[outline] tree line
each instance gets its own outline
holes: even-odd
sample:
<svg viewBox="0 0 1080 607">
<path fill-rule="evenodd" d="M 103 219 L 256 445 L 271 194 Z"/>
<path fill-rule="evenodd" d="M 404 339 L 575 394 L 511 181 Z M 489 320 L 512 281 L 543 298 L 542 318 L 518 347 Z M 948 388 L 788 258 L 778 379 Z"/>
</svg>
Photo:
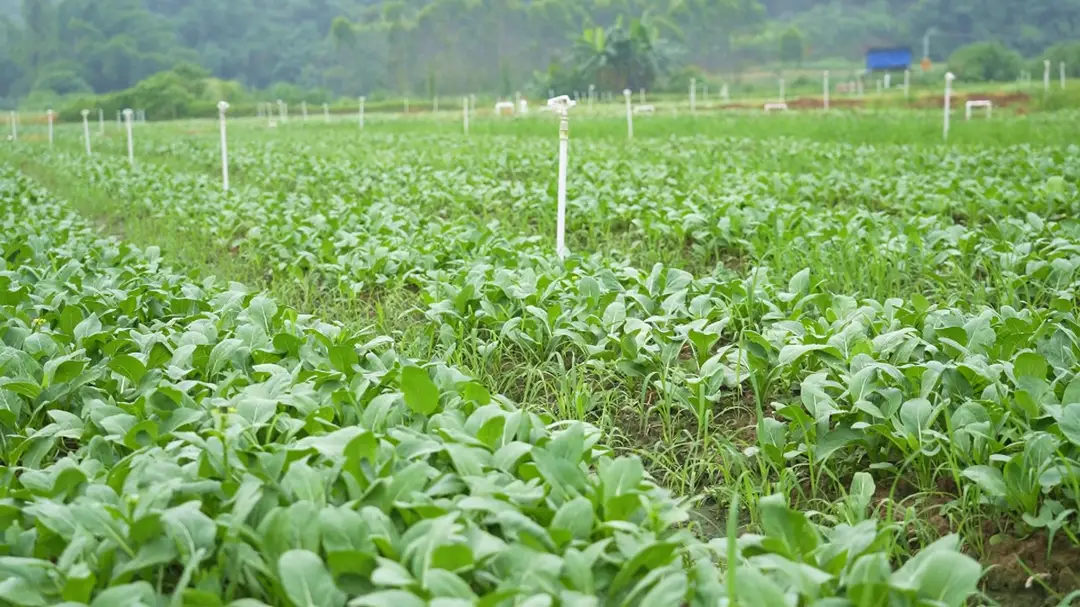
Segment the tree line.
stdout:
<svg viewBox="0 0 1080 607">
<path fill-rule="evenodd" d="M 59 97 L 127 90 L 152 75 L 183 65 L 198 65 L 216 77 L 259 91 L 296 87 L 344 96 L 451 95 L 477 91 L 508 95 L 517 90 L 580 87 L 588 81 L 614 89 L 658 86 L 665 75 L 691 70 L 737 72 L 764 65 L 830 58 L 858 59 L 868 46 L 903 44 L 921 54 L 920 42 L 927 35 L 934 60 L 946 59 L 958 49 L 974 43 L 993 42 L 1027 60 L 1056 43 L 1080 39 L 1080 0 L 661 0 L 216 0 L 0 0 L 0 102 L 46 104 Z"/>
</svg>

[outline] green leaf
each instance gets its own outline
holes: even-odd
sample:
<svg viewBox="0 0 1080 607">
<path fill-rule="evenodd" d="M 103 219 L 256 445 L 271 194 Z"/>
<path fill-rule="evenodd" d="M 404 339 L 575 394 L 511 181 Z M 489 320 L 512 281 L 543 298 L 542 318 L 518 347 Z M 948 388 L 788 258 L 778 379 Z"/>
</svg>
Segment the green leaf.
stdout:
<svg viewBox="0 0 1080 607">
<path fill-rule="evenodd" d="M 556 513 L 549 528 L 565 530 L 575 539 L 588 539 L 591 535 L 594 522 L 594 512 L 592 503 L 586 498 L 579 496 L 563 504 Z"/>
<path fill-rule="evenodd" d="M 965 469 L 962 473 L 963 476 L 974 482 L 988 495 L 992 497 L 1005 497 L 1007 492 L 1006 484 L 1002 473 L 995 468 L 985 465 L 977 465 Z"/>
<path fill-rule="evenodd" d="M 688 582 L 687 577 L 684 573 L 680 572 L 675 574 L 663 576 L 641 601 L 640 605 L 647 606 L 673 606 L 685 604 Z"/>
<path fill-rule="evenodd" d="M 422 599 L 411 593 L 403 590 L 384 590 L 353 599 L 349 603 L 349 607 L 426 607 L 427 603 Z"/>
<path fill-rule="evenodd" d="M 31 607 L 44 606 L 48 604 L 45 598 L 26 581 L 20 577 L 10 577 L 0 582 L 0 600 L 14 605 Z"/>
<path fill-rule="evenodd" d="M 1024 352 L 1017 356 L 1013 363 L 1014 373 L 1017 378 L 1027 376 L 1045 380 L 1049 366 L 1046 360 L 1043 356 L 1033 352 Z"/>
<path fill-rule="evenodd" d="M 280 580 L 288 598 L 296 607 L 337 607 L 345 604 L 345 595 L 335 586 L 331 575 L 320 558 L 311 551 L 300 549 L 295 549 L 282 554 L 278 561 L 278 569 Z"/>
<path fill-rule="evenodd" d="M 405 366 L 401 372 L 401 385 L 406 404 L 411 410 L 422 415 L 429 416 L 438 409 L 439 401 L 439 390 L 425 370 L 415 366 Z"/>
<path fill-rule="evenodd" d="M 133 385 L 137 385 L 145 374 L 147 369 L 141 361 L 130 355 L 126 354 L 122 354 L 113 358 L 108 364 L 108 368 L 120 374 L 129 380 Z"/>
<path fill-rule="evenodd" d="M 1080 447 L 1080 403 L 1074 402 L 1064 406 L 1058 425 L 1064 436 L 1075 445 Z"/>
<path fill-rule="evenodd" d="M 804 294 L 809 292 L 810 282 L 810 268 L 804 268 L 790 279 L 788 287 L 789 292 L 797 294 Z"/>
</svg>

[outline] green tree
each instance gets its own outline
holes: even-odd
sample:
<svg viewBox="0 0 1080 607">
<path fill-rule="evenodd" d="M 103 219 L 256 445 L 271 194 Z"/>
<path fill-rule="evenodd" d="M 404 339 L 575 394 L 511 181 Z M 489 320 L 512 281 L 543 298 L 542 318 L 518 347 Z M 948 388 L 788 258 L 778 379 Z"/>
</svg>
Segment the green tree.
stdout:
<svg viewBox="0 0 1080 607">
<path fill-rule="evenodd" d="M 804 56 L 805 48 L 803 36 L 801 32 L 795 27 L 789 27 L 783 34 L 780 39 L 780 60 L 784 63 L 797 65 L 801 65 Z"/>
</svg>

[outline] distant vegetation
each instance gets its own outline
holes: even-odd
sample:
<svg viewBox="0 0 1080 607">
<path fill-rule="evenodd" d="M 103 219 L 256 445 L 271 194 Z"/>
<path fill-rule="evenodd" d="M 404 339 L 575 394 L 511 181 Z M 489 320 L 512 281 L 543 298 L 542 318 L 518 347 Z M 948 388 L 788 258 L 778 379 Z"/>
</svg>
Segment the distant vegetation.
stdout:
<svg viewBox="0 0 1080 607">
<path fill-rule="evenodd" d="M 1011 79 L 1028 64 L 1040 67 L 1043 52 L 1056 62 L 1064 57 L 1073 73 L 1080 67 L 1080 51 L 1075 45 L 1053 46 L 1080 39 L 1080 0 L 1011 0 L 960 6 L 941 0 L 672 0 L 660 4 L 643 0 L 535 0 L 422 0 L 374 2 L 365 0 L 0 0 L 0 103 L 40 107 L 72 95 L 109 93 L 128 89 L 152 75 L 185 64 L 198 65 L 215 78 L 258 91 L 294 87 L 321 95 L 445 95 L 474 92 L 508 95 L 517 90 L 583 88 L 589 84 L 654 88 L 692 72 L 739 73 L 764 65 L 798 66 L 808 62 L 858 60 L 868 45 L 911 45 L 919 57 L 924 34 L 929 34 L 931 58 L 937 63 L 949 59 L 974 78 Z"/>
</svg>

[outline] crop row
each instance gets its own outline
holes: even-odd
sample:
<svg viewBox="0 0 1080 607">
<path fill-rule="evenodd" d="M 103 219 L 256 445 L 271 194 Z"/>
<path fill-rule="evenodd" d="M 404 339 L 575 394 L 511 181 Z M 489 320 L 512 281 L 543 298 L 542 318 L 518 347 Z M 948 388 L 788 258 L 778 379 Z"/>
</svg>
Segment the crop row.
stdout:
<svg viewBox="0 0 1080 607">
<path fill-rule="evenodd" d="M 639 459 L 613 456 L 594 428 L 580 421 L 558 422 L 521 409 L 452 368 L 437 362 L 422 365 L 398 355 L 390 340 L 300 314 L 240 285 L 208 281 L 198 285 L 168 269 L 155 249 L 142 250 L 98 236 L 62 204 L 15 172 L 0 173 L 0 272 L 2 460 L 0 464 L 0 600 L 16 605 L 341 605 L 671 605 L 772 605 L 844 595 L 859 604 L 913 604 L 922 599 L 958 606 L 973 592 L 982 568 L 957 551 L 957 537 L 947 536 L 893 571 L 887 555 L 903 529 L 865 519 L 875 485 L 865 473 L 853 480 L 848 522 L 821 528 L 776 496 L 760 500 L 763 534 L 699 542 L 686 527 L 688 507 L 649 480 Z"/>
</svg>

